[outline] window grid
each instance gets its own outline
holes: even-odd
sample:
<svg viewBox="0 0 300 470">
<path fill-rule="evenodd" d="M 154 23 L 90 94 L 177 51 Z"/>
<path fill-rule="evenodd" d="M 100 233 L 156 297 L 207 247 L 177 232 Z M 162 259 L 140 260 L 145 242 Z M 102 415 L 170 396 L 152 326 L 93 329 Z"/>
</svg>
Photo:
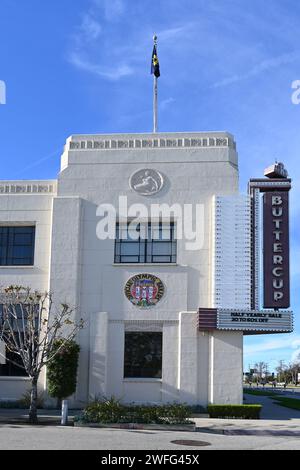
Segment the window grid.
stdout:
<svg viewBox="0 0 300 470">
<path fill-rule="evenodd" d="M 0 227 L 0 266 L 32 266 L 34 263 L 34 255 L 35 233 L 35 227 L 31 226 L 27 227 L 20 226 Z"/>
<path fill-rule="evenodd" d="M 131 239 L 128 233 L 128 227 L 118 223 L 116 229 L 115 254 L 115 263 L 177 263 L 177 242 L 175 238 L 175 224 L 162 224 L 164 223 L 155 224 L 147 223 L 146 226 L 137 225 L 136 231 L 141 233 L 141 229 L 146 229 L 147 237 L 148 238 L 140 237 L 136 240 Z M 169 232 L 169 239 L 164 239 L 164 233 L 168 230 Z M 159 237 L 154 239 L 153 236 L 153 232 L 159 233 Z M 124 227 L 125 229 L 125 237 L 121 238 L 124 234 Z"/>
<path fill-rule="evenodd" d="M 18 355 L 7 350 L 7 347 L 6 349 L 6 364 L 0 364 L 0 377 L 27 377 L 27 375 L 21 359 Z"/>
</svg>

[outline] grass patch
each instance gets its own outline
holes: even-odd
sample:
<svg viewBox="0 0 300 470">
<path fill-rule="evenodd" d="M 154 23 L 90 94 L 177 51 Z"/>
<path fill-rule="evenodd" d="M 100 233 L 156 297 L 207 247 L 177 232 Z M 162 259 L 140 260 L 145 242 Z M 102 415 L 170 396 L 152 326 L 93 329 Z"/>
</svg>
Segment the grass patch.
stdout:
<svg viewBox="0 0 300 470">
<path fill-rule="evenodd" d="M 256 396 L 265 396 L 273 399 L 275 404 L 288 408 L 300 411 L 300 399 L 294 398 L 290 398 L 278 395 L 279 394 L 269 391 L 264 391 L 252 389 L 247 389 L 243 391 L 245 392 L 243 393 Z"/>
<path fill-rule="evenodd" d="M 273 397 L 277 397 L 277 394 L 273 392 L 269 391 L 264 391 L 252 389 L 247 389 L 243 391 L 246 394 L 258 396 L 264 396 Z"/>
<path fill-rule="evenodd" d="M 300 400 L 298 399 L 293 398 L 281 397 L 276 396 L 275 399 L 275 403 L 281 406 L 292 409 L 299 410 L 300 412 Z"/>
</svg>

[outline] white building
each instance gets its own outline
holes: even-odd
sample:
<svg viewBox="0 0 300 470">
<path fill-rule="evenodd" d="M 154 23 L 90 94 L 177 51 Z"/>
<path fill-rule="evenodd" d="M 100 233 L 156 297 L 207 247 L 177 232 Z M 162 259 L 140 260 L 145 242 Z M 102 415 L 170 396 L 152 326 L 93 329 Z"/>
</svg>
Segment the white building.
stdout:
<svg viewBox="0 0 300 470">
<path fill-rule="evenodd" d="M 21 285 L 53 292 L 58 303 L 65 301 L 77 307 L 77 314 L 88 322 L 78 337 L 81 349 L 77 391 L 74 400 L 77 404 L 85 403 L 93 396 L 116 396 L 127 402 L 166 402 L 179 401 L 203 405 L 210 403 L 242 403 L 242 379 L 243 331 L 198 330 L 198 309 L 218 307 L 235 309 L 250 309 L 251 285 L 250 246 L 250 203 L 248 197 L 239 195 L 238 157 L 233 136 L 225 132 L 205 133 L 132 134 L 114 135 L 77 135 L 68 139 L 61 160 L 61 170 L 56 181 L 0 181 L 0 240 L 1 252 L 0 267 L 1 285 Z M 175 239 L 173 234 L 182 218 L 176 214 L 169 219 L 162 217 L 160 231 L 172 225 L 170 240 L 139 240 L 132 242 L 99 239 L 99 205 L 107 203 L 116 207 L 120 232 L 127 228 L 119 208 L 119 196 L 127 197 L 128 206 L 139 203 L 150 209 L 152 204 L 186 204 L 199 205 L 198 233 L 200 246 L 191 250 L 186 239 Z M 28 378 L 14 376 L 17 371 L 7 363 L 0 365 L 0 399 L 18 399 L 28 387 Z M 159 229 L 158 219 L 141 215 L 140 222 Z M 156 303 L 150 307 L 134 305 L 135 300 L 141 304 Z M 41 378 L 40 387 L 45 389 L 45 373 Z M 125 294 L 132 295 L 131 301 Z"/>
</svg>

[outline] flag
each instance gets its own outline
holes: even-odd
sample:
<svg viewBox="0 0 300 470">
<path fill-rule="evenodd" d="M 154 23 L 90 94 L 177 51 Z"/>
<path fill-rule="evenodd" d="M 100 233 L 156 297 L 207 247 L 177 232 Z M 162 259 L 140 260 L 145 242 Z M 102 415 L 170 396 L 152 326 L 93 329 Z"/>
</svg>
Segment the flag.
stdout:
<svg viewBox="0 0 300 470">
<path fill-rule="evenodd" d="M 151 74 L 154 74 L 156 78 L 160 77 L 160 67 L 158 58 L 157 54 L 157 50 L 156 45 L 154 45 L 152 57 L 151 68 Z"/>
</svg>

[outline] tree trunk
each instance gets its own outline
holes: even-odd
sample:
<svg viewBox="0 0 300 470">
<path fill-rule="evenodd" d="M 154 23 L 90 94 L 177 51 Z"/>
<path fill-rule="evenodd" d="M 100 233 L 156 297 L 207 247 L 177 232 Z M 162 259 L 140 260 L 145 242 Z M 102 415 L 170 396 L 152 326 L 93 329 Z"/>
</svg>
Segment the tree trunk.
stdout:
<svg viewBox="0 0 300 470">
<path fill-rule="evenodd" d="M 35 379 L 32 380 L 31 397 L 31 401 L 29 413 L 29 423 L 32 424 L 36 424 L 38 423 L 37 410 L 37 380 Z"/>
</svg>

